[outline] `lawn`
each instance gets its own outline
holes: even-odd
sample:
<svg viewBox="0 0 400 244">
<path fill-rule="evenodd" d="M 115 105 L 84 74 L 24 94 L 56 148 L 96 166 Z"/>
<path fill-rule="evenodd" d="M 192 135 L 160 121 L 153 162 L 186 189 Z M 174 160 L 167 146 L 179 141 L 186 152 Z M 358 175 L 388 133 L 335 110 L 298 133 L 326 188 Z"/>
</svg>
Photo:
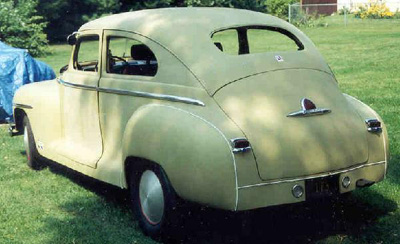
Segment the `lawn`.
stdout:
<svg viewBox="0 0 400 244">
<path fill-rule="evenodd" d="M 176 233 L 171 233 L 171 239 L 186 243 L 246 243 L 279 242 L 364 243 L 399 243 L 400 231 L 400 136 L 400 20 L 350 20 L 347 27 L 337 22 L 329 22 L 328 27 L 308 28 L 302 29 L 314 42 L 334 71 L 342 91 L 358 98 L 380 113 L 386 124 L 389 132 L 391 157 L 386 180 L 369 188 L 356 191 L 350 198 L 332 206 L 328 203 L 304 204 L 259 210 L 254 212 L 250 218 L 210 209 L 193 208 L 186 216 L 186 224 Z M 155 243 L 150 239 L 143 235 L 132 217 L 126 192 L 85 178 L 62 167 L 53 166 L 39 172 L 31 171 L 26 165 L 21 137 L 8 137 L 5 126 L 0 126 L 0 243 L 137 243 Z M 56 72 L 69 61 L 70 47 L 66 45 L 54 45 L 50 47 L 52 54 L 40 59 L 51 65 Z M 243 227 L 244 222 L 249 223 Z"/>
</svg>

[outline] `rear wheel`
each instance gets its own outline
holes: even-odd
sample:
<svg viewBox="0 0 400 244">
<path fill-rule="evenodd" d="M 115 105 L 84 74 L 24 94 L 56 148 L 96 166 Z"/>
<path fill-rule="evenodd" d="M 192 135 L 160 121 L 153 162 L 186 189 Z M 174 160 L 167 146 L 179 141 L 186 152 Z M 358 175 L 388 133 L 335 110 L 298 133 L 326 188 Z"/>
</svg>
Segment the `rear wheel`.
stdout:
<svg viewBox="0 0 400 244">
<path fill-rule="evenodd" d="M 155 165 L 145 167 L 138 172 L 132 173 L 130 184 L 130 188 L 134 213 L 144 233 L 154 238 L 158 238 L 170 228 L 174 226 L 179 218 L 177 214 L 177 197 L 164 172 L 161 168 Z M 171 223 L 171 219 L 176 222 Z"/>
<path fill-rule="evenodd" d="M 24 145 L 27 158 L 27 163 L 29 167 L 35 170 L 39 170 L 43 168 L 43 166 L 40 161 L 39 153 L 38 153 L 36 145 L 32 131 L 29 120 L 27 116 L 25 116 L 23 120 L 24 138 Z"/>
</svg>

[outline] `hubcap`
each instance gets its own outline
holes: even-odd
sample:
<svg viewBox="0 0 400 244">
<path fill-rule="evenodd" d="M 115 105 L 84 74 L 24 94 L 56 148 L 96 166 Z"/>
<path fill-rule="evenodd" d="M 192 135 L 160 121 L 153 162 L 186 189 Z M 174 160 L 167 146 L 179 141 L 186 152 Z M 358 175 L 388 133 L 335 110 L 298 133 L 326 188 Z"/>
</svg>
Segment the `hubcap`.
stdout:
<svg viewBox="0 0 400 244">
<path fill-rule="evenodd" d="M 29 161 L 30 159 L 30 153 L 29 142 L 29 138 L 27 126 L 25 126 L 24 129 L 24 144 L 26 155 L 28 159 Z"/>
<path fill-rule="evenodd" d="M 146 170 L 142 175 L 140 180 L 139 187 L 139 196 L 141 207 L 142 212 L 145 217 L 151 224 L 155 225 L 161 222 L 164 212 L 164 196 L 162 186 L 160 181 L 157 176 L 154 172 L 150 170 Z"/>
</svg>

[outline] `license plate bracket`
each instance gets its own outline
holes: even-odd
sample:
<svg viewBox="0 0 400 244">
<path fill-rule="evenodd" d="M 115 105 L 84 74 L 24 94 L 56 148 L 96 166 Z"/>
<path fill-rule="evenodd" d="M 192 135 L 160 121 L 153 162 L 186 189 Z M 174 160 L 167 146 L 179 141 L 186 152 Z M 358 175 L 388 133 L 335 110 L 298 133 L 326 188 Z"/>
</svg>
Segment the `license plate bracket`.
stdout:
<svg viewBox="0 0 400 244">
<path fill-rule="evenodd" d="M 339 192 L 339 175 L 334 175 L 336 176 L 332 176 L 317 178 L 306 180 L 305 184 L 306 192 L 306 197 L 307 199 L 312 198 L 317 198 L 330 197 L 338 194 Z"/>
</svg>

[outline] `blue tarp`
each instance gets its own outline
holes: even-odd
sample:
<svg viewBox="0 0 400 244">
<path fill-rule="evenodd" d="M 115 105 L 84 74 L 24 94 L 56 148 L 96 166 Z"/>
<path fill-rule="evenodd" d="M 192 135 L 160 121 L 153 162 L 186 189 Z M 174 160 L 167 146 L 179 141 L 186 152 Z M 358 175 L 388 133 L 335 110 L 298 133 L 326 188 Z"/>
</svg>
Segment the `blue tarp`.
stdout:
<svg viewBox="0 0 400 244">
<path fill-rule="evenodd" d="M 0 121 L 3 121 L 7 119 L 12 119 L 12 103 L 14 95 L 17 89 L 23 85 L 34 82 L 46 80 L 50 80 L 55 78 L 55 73 L 48 65 L 43 62 L 33 59 L 26 50 L 14 48 L 0 42 Z"/>
</svg>

